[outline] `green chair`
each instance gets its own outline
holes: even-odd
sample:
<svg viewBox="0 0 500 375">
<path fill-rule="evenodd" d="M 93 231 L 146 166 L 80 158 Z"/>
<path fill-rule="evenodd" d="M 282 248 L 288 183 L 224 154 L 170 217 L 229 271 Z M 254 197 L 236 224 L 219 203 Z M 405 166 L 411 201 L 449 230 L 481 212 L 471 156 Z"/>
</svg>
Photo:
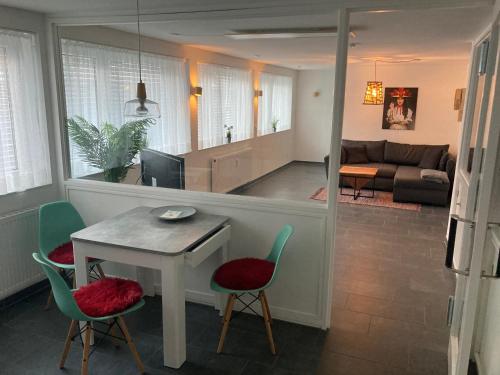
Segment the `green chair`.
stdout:
<svg viewBox="0 0 500 375">
<path fill-rule="evenodd" d="M 269 255 L 263 260 L 249 258 L 237 259 L 224 264 L 215 271 L 211 280 L 211 289 L 217 292 L 228 294 L 227 302 L 223 319 L 223 326 L 217 350 L 217 353 L 221 353 L 231 318 L 233 307 L 236 299 L 240 300 L 244 306 L 240 313 L 248 308 L 257 314 L 252 308 L 251 305 L 258 300 L 260 301 L 269 344 L 272 354 L 276 354 L 276 350 L 271 327 L 272 320 L 265 290 L 271 286 L 275 280 L 279 269 L 279 262 L 284 248 L 288 240 L 294 231 L 292 225 L 285 225 L 278 234 Z M 246 294 L 252 295 L 253 299 L 249 304 L 240 298 Z M 250 288 L 240 287 L 231 287 L 231 285 L 242 285 L 246 283 L 255 285 Z M 227 279 L 223 282 L 220 280 L 223 276 Z M 250 280 L 238 280 L 242 278 L 249 278 Z M 257 280 L 254 274 L 260 274 Z"/>
<path fill-rule="evenodd" d="M 70 202 L 64 201 L 58 201 L 42 205 L 39 210 L 39 251 L 42 258 L 57 269 L 62 274 L 66 272 L 74 274 L 75 267 L 74 264 L 63 263 L 49 259 L 49 254 L 61 245 L 71 243 L 71 234 L 85 228 L 85 224 L 79 213 Z M 98 260 L 89 262 L 91 272 L 97 270 L 101 278 L 106 277 L 100 265 L 102 261 Z M 46 305 L 46 310 L 50 306 L 52 295 L 51 290 Z M 75 279 L 73 275 L 73 289 L 75 286 Z M 72 247 L 67 250 L 72 251 Z"/>
<path fill-rule="evenodd" d="M 55 270 L 51 266 L 51 264 L 46 261 L 37 253 L 33 253 L 32 256 L 41 266 L 50 281 L 55 301 L 62 313 L 71 319 L 71 321 L 64 348 L 58 368 L 63 368 L 70 349 L 71 344 L 74 338 L 83 334 L 83 352 L 81 374 L 88 375 L 88 363 L 90 352 L 90 347 L 91 331 L 95 331 L 119 340 L 125 341 L 133 355 L 137 366 L 141 374 L 144 373 L 144 367 L 124 321 L 123 316 L 139 309 L 145 304 L 143 299 L 127 309 L 116 314 L 106 316 L 92 317 L 85 314 L 79 307 L 72 293 L 63 277 Z M 97 322 L 105 324 L 109 327 L 106 332 L 99 331 L 91 325 Z M 117 326 L 124 337 L 119 337 L 113 334 L 113 328 Z M 86 322 L 83 328 L 74 333 L 79 321 Z"/>
</svg>

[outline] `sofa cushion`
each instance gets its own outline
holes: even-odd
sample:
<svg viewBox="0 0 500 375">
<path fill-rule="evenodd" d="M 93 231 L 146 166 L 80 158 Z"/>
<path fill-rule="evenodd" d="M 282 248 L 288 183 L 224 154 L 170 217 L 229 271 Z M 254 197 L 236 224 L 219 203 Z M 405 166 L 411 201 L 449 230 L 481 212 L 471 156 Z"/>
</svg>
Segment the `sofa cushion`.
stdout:
<svg viewBox="0 0 500 375">
<path fill-rule="evenodd" d="M 432 182 L 426 181 L 421 178 L 421 168 L 413 166 L 399 166 L 396 172 L 394 179 L 394 190 L 401 189 L 428 190 L 435 190 L 448 191 L 449 187 L 449 183 L 447 184 L 439 184 Z"/>
<path fill-rule="evenodd" d="M 442 151 L 447 151 L 450 145 L 415 145 L 399 143 L 390 142 L 386 142 L 384 157 L 384 161 L 389 163 L 393 163 L 403 165 L 408 165 L 417 166 L 420 162 L 427 148 L 438 149 Z"/>
<path fill-rule="evenodd" d="M 443 151 L 440 160 L 438 164 L 438 168 L 437 169 L 441 171 L 446 171 L 446 164 L 449 158 L 449 153 L 445 151 Z"/>
<path fill-rule="evenodd" d="M 386 140 L 376 141 L 368 141 L 346 140 L 342 140 L 342 146 L 362 146 L 362 145 L 366 146 L 366 152 L 368 157 L 368 161 L 373 162 L 377 162 L 384 163 L 384 152 Z"/>
<path fill-rule="evenodd" d="M 347 157 L 347 163 L 349 164 L 353 164 L 366 163 L 369 161 L 367 155 L 366 150 L 366 146 L 362 145 L 360 146 L 346 146 L 344 147 L 346 151 Z"/>
<path fill-rule="evenodd" d="M 367 167 L 378 168 L 377 172 L 376 177 L 387 178 L 393 179 L 396 173 L 398 166 L 393 164 L 385 163 L 363 163 L 361 164 L 356 164 L 356 167 Z"/>
<path fill-rule="evenodd" d="M 424 152 L 422 158 L 419 163 L 417 167 L 424 169 L 437 169 L 442 155 L 444 151 L 440 148 L 434 147 L 427 147 Z"/>
</svg>

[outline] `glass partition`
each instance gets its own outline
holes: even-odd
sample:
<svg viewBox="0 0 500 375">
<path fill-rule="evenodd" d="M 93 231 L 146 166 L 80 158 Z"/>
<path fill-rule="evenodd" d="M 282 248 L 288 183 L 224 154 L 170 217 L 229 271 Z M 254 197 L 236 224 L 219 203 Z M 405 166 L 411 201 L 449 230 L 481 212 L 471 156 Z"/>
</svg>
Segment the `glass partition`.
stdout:
<svg viewBox="0 0 500 375">
<path fill-rule="evenodd" d="M 65 125 L 68 145 L 67 165 L 68 177 L 119 183 L 209 192 L 254 196 L 319 204 L 326 202 L 327 172 L 324 164 L 330 148 L 333 77 L 334 36 L 317 38 L 327 47 L 319 58 L 307 50 L 308 38 L 294 40 L 292 50 L 285 59 L 268 62 L 260 58 L 259 46 L 236 42 L 226 54 L 219 53 L 206 42 L 177 37 L 163 31 L 164 25 L 160 23 L 142 25 L 141 75 L 139 72 L 139 55 L 136 48 L 137 34 L 132 25 L 92 26 L 59 26 L 61 60 L 67 121 Z M 124 103 L 138 97 L 137 83 L 143 81 L 147 99 L 159 104 L 160 117 L 129 117 L 124 114 Z M 324 19 L 331 23 L 335 18 L 330 15 Z M 275 40 L 262 42 L 278 46 Z M 284 46 L 280 54 L 291 48 Z M 293 60 L 300 54 L 301 60 Z"/>
</svg>

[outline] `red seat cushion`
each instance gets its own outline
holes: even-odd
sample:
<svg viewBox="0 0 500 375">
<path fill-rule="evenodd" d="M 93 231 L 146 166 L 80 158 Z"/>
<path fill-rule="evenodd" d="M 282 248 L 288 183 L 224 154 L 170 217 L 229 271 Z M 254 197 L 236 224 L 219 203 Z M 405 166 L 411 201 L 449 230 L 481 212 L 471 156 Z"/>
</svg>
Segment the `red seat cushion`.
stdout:
<svg viewBox="0 0 500 375">
<path fill-rule="evenodd" d="M 275 263 L 266 260 L 253 258 L 243 258 L 239 259 L 233 260 L 224 264 L 217 269 L 214 275 L 215 282 L 224 288 L 238 290 L 249 290 L 261 288 L 269 282 L 274 271 Z"/>
<path fill-rule="evenodd" d="M 61 245 L 52 251 L 48 255 L 48 259 L 54 262 L 61 264 L 73 265 L 74 263 L 73 245 L 71 241 Z M 92 258 L 88 258 L 88 261 L 94 261 L 97 259 Z"/>
<path fill-rule="evenodd" d="M 140 284 L 134 281 L 118 278 L 104 278 L 80 288 L 73 293 L 75 299 L 82 312 L 91 317 L 101 317 L 120 313 L 139 302 L 142 298 L 143 292 Z"/>
</svg>

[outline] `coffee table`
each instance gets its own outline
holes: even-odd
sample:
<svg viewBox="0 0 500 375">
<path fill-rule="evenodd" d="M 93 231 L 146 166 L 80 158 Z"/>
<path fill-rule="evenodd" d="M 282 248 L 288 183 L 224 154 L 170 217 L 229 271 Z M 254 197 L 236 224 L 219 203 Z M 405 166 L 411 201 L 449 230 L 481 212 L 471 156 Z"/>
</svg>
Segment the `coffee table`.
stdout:
<svg viewBox="0 0 500 375">
<path fill-rule="evenodd" d="M 360 197 L 374 198 L 375 192 L 375 178 L 379 168 L 367 167 L 343 166 L 339 169 L 340 179 L 340 194 L 343 195 L 352 196 L 355 201 Z M 361 190 L 371 181 L 372 183 L 372 195 L 361 195 Z M 344 182 L 351 186 L 353 189 L 353 194 L 348 194 L 343 192 L 343 188 Z"/>
</svg>

